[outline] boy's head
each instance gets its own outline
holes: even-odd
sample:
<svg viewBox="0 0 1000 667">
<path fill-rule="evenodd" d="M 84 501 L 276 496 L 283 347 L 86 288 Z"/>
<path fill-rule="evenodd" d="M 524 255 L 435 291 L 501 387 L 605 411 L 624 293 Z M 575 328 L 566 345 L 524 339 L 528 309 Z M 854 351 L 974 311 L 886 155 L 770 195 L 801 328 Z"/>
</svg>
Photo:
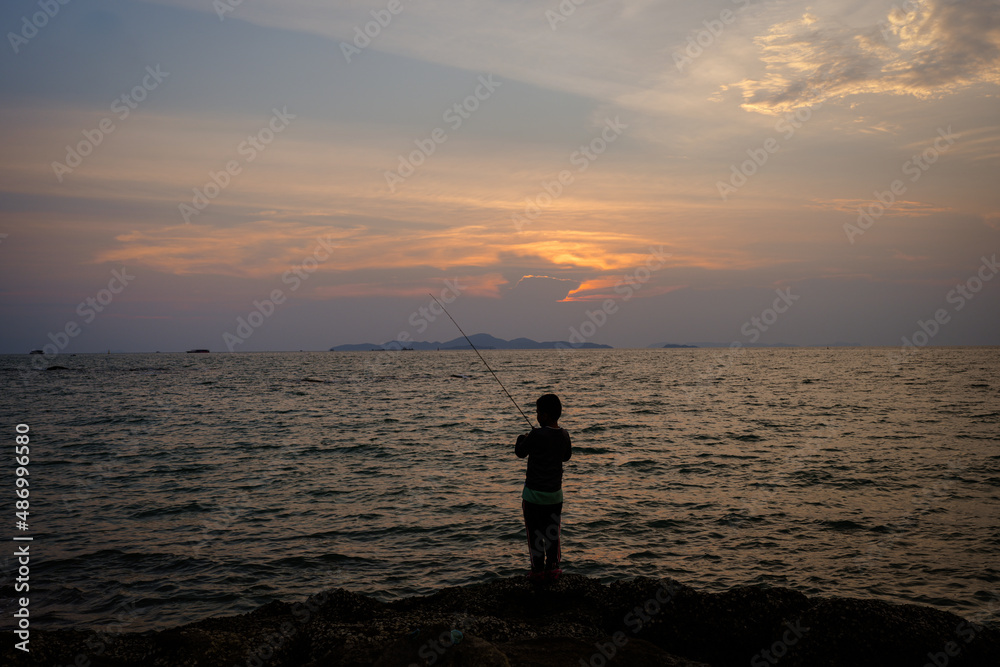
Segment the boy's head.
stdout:
<svg viewBox="0 0 1000 667">
<path fill-rule="evenodd" d="M 543 425 L 557 423 L 562 411 L 562 407 L 560 399 L 554 394 L 545 394 L 536 400 L 536 410 L 539 423 Z"/>
</svg>

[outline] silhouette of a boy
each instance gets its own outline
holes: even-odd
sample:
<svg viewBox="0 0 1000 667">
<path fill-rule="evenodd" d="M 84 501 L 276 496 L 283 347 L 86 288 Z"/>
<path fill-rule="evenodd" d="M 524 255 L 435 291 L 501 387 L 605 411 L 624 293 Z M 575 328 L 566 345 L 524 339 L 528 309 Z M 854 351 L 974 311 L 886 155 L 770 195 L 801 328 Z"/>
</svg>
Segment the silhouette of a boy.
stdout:
<svg viewBox="0 0 1000 667">
<path fill-rule="evenodd" d="M 518 436 L 515 447 L 515 454 L 520 458 L 528 457 L 525 485 L 522 492 L 522 505 L 530 556 L 532 581 L 555 580 L 561 573 L 560 529 L 563 500 L 562 483 L 563 463 L 571 458 L 571 442 L 568 432 L 557 424 L 562 411 L 561 400 L 554 394 L 545 394 L 536 401 L 536 415 L 540 427 Z"/>
</svg>

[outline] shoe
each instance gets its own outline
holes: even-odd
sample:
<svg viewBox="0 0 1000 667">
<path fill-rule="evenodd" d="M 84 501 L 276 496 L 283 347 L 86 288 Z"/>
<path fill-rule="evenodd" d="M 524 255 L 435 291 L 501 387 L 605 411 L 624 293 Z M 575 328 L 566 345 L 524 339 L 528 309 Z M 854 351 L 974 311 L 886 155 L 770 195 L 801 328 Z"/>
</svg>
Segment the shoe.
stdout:
<svg viewBox="0 0 1000 667">
<path fill-rule="evenodd" d="M 542 571 L 531 571 L 528 576 L 529 581 L 533 583 L 541 583 L 545 581 L 546 577 L 546 573 Z"/>
<path fill-rule="evenodd" d="M 548 580 L 553 581 L 557 581 L 560 577 L 562 573 L 561 569 L 556 568 L 554 569 L 546 570 L 545 573 Z"/>
</svg>

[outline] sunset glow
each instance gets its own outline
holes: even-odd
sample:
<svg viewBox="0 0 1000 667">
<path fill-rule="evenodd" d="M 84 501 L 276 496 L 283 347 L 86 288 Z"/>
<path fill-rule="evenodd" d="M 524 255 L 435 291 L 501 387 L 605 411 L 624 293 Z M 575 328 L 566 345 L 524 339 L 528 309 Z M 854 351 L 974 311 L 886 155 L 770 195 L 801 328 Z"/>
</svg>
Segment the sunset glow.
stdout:
<svg viewBox="0 0 1000 667">
<path fill-rule="evenodd" d="M 409 3 L 363 47 L 357 37 L 385 2 L 323 3 L 295 0 L 243 3 L 220 14 L 203 0 L 104 0 L 65 7 L 35 37 L 10 40 L 0 68 L 3 82 L 0 233 L 5 352 L 39 348 L 74 315 L 75 304 L 100 289 L 112 269 L 125 267 L 138 277 L 96 322 L 72 342 L 74 351 L 180 349 L 194 342 L 219 349 L 222 331 L 296 267 L 309 263 L 291 299 L 245 349 L 323 349 L 339 343 L 389 340 L 430 292 L 451 278 L 467 288 L 453 306 L 473 331 L 560 341 L 598 299 L 623 299 L 620 284 L 646 264 L 652 248 L 669 254 L 593 341 L 622 346 L 738 339 L 742 322 L 768 304 L 776 287 L 791 286 L 803 299 L 763 340 L 770 343 L 895 345 L 1000 248 L 1000 199 L 994 182 L 1000 170 L 1000 6 L 993 0 L 852 3 L 842 2 L 587 3 L 554 26 L 543 5 L 489 1 Z M 998 344 L 1000 281 L 993 282 L 940 335 L 933 344 Z M 30 5 L 15 3 L 0 10 L 3 23 L 14 35 Z M 437 322 L 427 339 L 452 337 L 446 322 Z M 164 324 L 154 333 L 144 328 L 151 317 Z"/>
</svg>

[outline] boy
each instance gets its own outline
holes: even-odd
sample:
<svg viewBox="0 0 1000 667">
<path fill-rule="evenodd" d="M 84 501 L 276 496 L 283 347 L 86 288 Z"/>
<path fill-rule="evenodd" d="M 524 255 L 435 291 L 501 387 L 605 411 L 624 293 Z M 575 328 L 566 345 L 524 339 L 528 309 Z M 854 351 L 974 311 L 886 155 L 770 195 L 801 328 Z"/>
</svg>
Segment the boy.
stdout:
<svg viewBox="0 0 1000 667">
<path fill-rule="evenodd" d="M 539 428 L 518 436 L 515 447 L 515 453 L 518 458 L 528 457 L 525 485 L 522 492 L 522 508 L 529 547 L 531 566 L 530 578 L 534 583 L 547 579 L 554 581 L 561 575 L 560 562 L 560 528 L 563 497 L 561 486 L 563 469 L 562 463 L 571 458 L 571 442 L 568 432 L 557 424 L 563 408 L 560 400 L 555 394 L 545 394 L 536 401 L 536 411 Z"/>
</svg>

